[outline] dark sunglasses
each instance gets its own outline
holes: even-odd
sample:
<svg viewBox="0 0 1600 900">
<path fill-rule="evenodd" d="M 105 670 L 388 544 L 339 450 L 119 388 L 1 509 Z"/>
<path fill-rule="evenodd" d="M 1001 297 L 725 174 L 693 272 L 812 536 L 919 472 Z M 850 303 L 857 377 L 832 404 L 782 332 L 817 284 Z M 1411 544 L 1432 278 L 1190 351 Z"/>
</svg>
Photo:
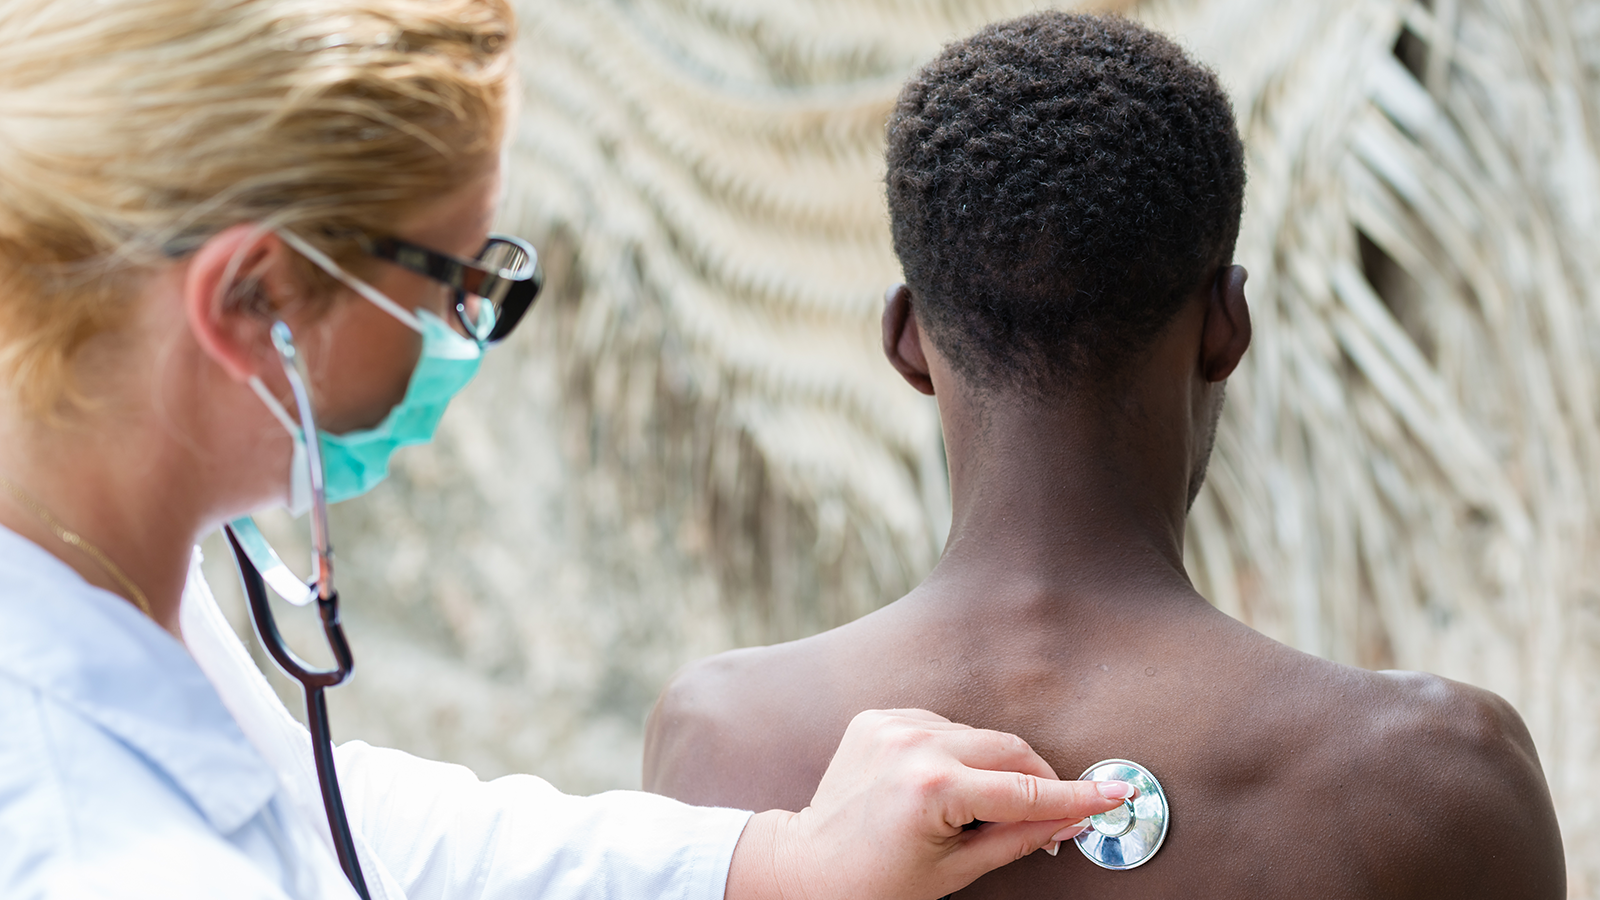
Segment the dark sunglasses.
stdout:
<svg viewBox="0 0 1600 900">
<path fill-rule="evenodd" d="M 510 334 L 539 294 L 543 284 L 543 275 L 535 249 L 522 239 L 505 235 L 492 235 L 475 259 L 468 260 L 394 238 L 367 239 L 362 241 L 364 251 L 374 257 L 386 260 L 445 285 L 453 290 L 455 315 L 467 335 L 485 344 L 500 341 Z"/>
</svg>

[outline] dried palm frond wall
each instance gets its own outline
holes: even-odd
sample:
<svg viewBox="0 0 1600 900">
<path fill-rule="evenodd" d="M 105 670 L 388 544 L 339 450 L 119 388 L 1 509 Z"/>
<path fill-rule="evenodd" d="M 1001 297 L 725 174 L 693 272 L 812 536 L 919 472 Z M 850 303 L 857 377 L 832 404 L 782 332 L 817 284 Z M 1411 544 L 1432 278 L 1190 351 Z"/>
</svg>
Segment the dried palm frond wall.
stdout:
<svg viewBox="0 0 1600 900">
<path fill-rule="evenodd" d="M 333 699 L 344 731 L 499 770 L 531 769 L 579 791 L 635 783 L 641 717 L 668 672 L 688 659 L 734 645 L 785 639 L 839 623 L 900 595 L 931 566 L 944 536 L 948 503 L 935 410 L 882 363 L 876 341 L 881 290 L 897 278 L 882 202 L 882 126 L 900 82 L 950 38 L 1040 5 L 1022 0 L 531 0 L 520 4 L 525 93 L 503 226 L 538 238 L 553 277 L 540 307 L 447 417 L 440 446 L 403 456 L 396 484 L 338 512 L 352 636 L 366 675 Z M 1188 552 L 1196 583 L 1221 608 L 1287 643 L 1352 664 L 1434 670 L 1508 696 L 1528 720 L 1556 794 L 1577 898 L 1600 892 L 1600 576 L 1593 520 L 1600 507 L 1600 157 L 1598 0 L 1149 0 L 1126 11 L 1173 33 L 1219 71 L 1233 96 L 1249 151 L 1250 183 L 1238 259 L 1248 267 L 1257 341 L 1233 383 L 1209 483 L 1192 515 Z"/>
</svg>

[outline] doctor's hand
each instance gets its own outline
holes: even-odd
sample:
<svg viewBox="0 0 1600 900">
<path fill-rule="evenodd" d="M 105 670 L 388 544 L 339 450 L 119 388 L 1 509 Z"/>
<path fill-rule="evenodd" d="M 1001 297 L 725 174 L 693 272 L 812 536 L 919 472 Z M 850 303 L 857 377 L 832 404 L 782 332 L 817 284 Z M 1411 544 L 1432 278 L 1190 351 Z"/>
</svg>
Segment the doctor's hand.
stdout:
<svg viewBox="0 0 1600 900">
<path fill-rule="evenodd" d="M 736 848 L 726 890 L 726 900 L 933 900 L 962 888 L 986 872 L 1078 834 L 1083 818 L 1115 808 L 1134 791 L 1126 782 L 1063 782 L 1023 740 L 1010 734 L 969 728 L 922 710 L 864 711 L 852 721 L 811 803 L 799 813 L 769 811 L 752 817 Z"/>
</svg>

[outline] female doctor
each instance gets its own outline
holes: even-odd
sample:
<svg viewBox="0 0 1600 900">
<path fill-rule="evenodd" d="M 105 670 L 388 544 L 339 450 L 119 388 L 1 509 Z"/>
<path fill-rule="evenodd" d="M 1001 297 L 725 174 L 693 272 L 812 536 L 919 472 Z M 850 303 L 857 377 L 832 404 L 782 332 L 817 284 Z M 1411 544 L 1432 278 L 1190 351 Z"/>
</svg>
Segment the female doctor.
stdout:
<svg viewBox="0 0 1600 900">
<path fill-rule="evenodd" d="M 304 364 L 332 500 L 372 486 L 395 444 L 424 440 L 485 349 L 514 325 L 532 292 L 481 282 L 486 244 L 513 98 L 512 14 L 501 0 L 0 0 L 0 833 L 0 897 L 351 898 L 354 891 L 336 859 L 306 739 L 223 621 L 196 565 L 195 541 L 231 518 L 294 499 L 308 467 L 287 353 Z M 1130 789 L 1120 782 L 1061 782 L 1019 738 L 965 728 L 921 711 L 865 713 L 849 730 L 811 806 L 797 813 L 698 809 L 637 792 L 571 798 L 529 775 L 481 783 L 466 770 L 352 742 L 336 752 L 356 852 L 371 897 L 855 899 L 940 897 L 999 865 L 1074 835 L 1082 818 L 1115 807 Z"/>
</svg>

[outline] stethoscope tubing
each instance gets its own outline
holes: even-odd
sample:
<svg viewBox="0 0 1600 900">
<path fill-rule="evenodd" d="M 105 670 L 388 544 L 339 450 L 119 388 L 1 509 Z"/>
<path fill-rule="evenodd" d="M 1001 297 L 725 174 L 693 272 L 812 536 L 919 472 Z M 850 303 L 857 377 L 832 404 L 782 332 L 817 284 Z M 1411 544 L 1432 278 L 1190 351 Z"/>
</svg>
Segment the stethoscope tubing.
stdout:
<svg viewBox="0 0 1600 900">
<path fill-rule="evenodd" d="M 272 614 L 265 580 L 231 524 L 224 527 L 244 588 L 257 637 L 278 666 L 301 685 L 307 705 L 307 717 L 319 786 L 337 859 L 360 900 L 370 900 L 340 791 L 333 752 L 325 689 L 343 684 L 353 673 L 353 657 L 340 620 L 338 591 L 333 587 L 333 571 L 324 470 L 304 363 L 297 351 L 287 325 L 280 321 L 273 325 L 270 333 L 298 408 L 305 443 L 312 500 L 310 513 L 317 579 L 310 585 L 314 592 L 323 630 L 334 659 L 334 669 L 316 669 L 295 655 L 283 639 Z"/>
<path fill-rule="evenodd" d="M 320 790 L 338 862 L 361 900 L 370 900 L 343 802 L 335 766 L 325 691 L 346 681 L 353 672 L 353 657 L 340 622 L 337 591 L 325 599 L 319 592 L 317 604 L 325 635 L 335 660 L 335 669 L 316 670 L 298 658 L 285 644 L 271 610 L 264 579 L 244 549 L 231 526 L 224 527 L 243 584 L 257 637 L 279 667 L 302 686 L 307 706 L 307 718 Z"/>
</svg>

